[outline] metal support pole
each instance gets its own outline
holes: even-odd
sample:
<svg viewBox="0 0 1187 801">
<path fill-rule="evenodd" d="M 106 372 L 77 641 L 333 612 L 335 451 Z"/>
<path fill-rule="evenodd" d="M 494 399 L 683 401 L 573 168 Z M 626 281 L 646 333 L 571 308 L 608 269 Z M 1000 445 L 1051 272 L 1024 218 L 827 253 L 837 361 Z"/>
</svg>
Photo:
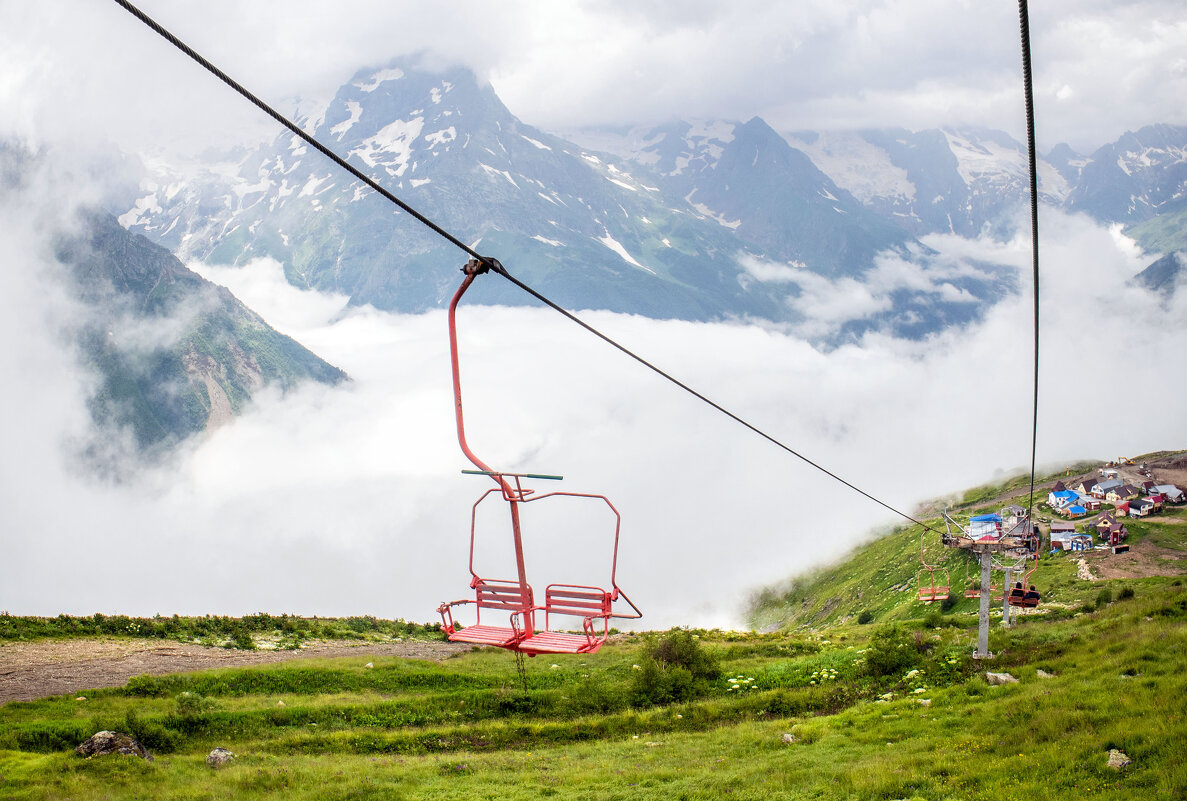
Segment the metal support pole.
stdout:
<svg viewBox="0 0 1187 801">
<path fill-rule="evenodd" d="M 1013 574 L 1011 569 L 1006 568 L 1004 572 L 1004 577 L 1003 584 L 1004 588 L 1003 595 L 1003 626 L 1008 627 L 1013 623 L 1011 619 L 1012 607 L 1010 601 L 1010 595 L 1012 587 L 1012 580 Z"/>
<path fill-rule="evenodd" d="M 978 643 L 974 658 L 981 659 L 989 658 L 988 643 L 990 596 L 990 586 L 992 563 L 992 557 L 990 551 L 986 550 L 981 552 L 981 589 L 979 611 Z"/>
</svg>

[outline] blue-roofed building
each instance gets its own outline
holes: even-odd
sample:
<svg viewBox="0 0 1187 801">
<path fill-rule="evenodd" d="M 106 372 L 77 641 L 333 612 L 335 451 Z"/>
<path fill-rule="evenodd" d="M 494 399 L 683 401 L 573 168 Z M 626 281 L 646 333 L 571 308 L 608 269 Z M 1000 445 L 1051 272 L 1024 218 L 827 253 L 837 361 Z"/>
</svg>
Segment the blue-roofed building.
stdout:
<svg viewBox="0 0 1187 801">
<path fill-rule="evenodd" d="M 1048 498 L 1048 504 L 1052 509 L 1059 510 L 1071 505 L 1079 503 L 1079 495 L 1074 491 L 1068 490 L 1050 492 Z"/>
</svg>

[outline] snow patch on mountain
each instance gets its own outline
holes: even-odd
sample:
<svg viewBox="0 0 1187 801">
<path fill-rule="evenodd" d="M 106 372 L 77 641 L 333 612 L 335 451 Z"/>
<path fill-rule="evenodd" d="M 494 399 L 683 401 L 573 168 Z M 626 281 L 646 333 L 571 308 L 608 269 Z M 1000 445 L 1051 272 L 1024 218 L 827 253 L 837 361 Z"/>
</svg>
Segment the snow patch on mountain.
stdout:
<svg viewBox="0 0 1187 801">
<path fill-rule="evenodd" d="M 362 113 L 362 106 L 358 101 L 348 100 L 345 104 L 350 115 L 346 120 L 330 128 L 330 134 L 337 135 L 339 141 L 341 141 L 343 136 L 359 119 Z"/>
<path fill-rule="evenodd" d="M 838 185 L 864 204 L 876 198 L 888 198 L 910 202 L 916 198 L 916 187 L 909 178 L 906 170 L 893 164 L 888 153 L 883 149 L 868 142 L 857 132 L 821 133 L 814 137 L 803 137 L 792 134 L 786 135 L 792 145 L 807 155 L 815 165 Z"/>
<path fill-rule="evenodd" d="M 537 140 L 522 134 L 520 134 L 521 137 L 535 147 L 539 149 L 550 151 L 553 149 L 545 144 Z"/>
<path fill-rule="evenodd" d="M 424 136 L 424 140 L 432 147 L 437 147 L 456 140 L 457 136 L 456 130 L 452 125 L 446 128 Z"/>
<path fill-rule="evenodd" d="M 119 224 L 126 228 L 139 224 L 143 216 L 150 214 L 160 214 L 164 211 L 158 203 L 155 192 L 156 188 L 153 184 L 149 194 L 137 199 L 131 209 L 118 217 Z"/>
<path fill-rule="evenodd" d="M 508 171 L 501 170 L 481 162 L 479 162 L 479 166 L 489 174 L 500 176 L 504 178 L 513 186 L 517 189 L 520 189 L 519 185 L 512 177 Z"/>
<path fill-rule="evenodd" d="M 998 187 L 1011 184 L 1029 185 L 1029 167 L 1027 155 L 1020 145 L 1012 142 L 1007 144 L 987 136 L 977 136 L 945 129 L 943 132 L 958 163 L 958 172 L 970 188 L 975 190 L 979 187 Z M 1045 162 L 1038 162 L 1040 184 L 1043 194 L 1061 204 L 1070 190 L 1067 180 L 1053 167 Z"/>
<path fill-rule="evenodd" d="M 357 82 L 352 85 L 364 92 L 370 93 L 379 87 L 382 83 L 392 80 L 398 80 L 404 77 L 405 73 L 400 68 L 389 68 L 380 70 L 372 74 L 370 80 Z"/>
<path fill-rule="evenodd" d="M 409 121 L 397 120 L 383 127 L 373 136 L 363 141 L 360 146 L 350 151 L 350 155 L 357 155 L 369 166 L 373 167 L 382 162 L 390 175 L 401 176 L 406 168 L 412 152 L 412 143 L 419 137 L 424 124 L 424 117 L 416 117 Z M 381 158 L 386 155 L 391 155 L 388 159 Z"/>
<path fill-rule="evenodd" d="M 728 220 L 722 215 L 714 211 L 704 204 L 693 201 L 693 197 L 698 190 L 695 189 L 684 198 L 686 202 L 700 214 L 704 217 L 711 219 L 724 227 L 734 230 L 738 228 L 741 224 L 742 220 Z"/>
<path fill-rule="evenodd" d="M 624 261 L 649 273 L 656 275 L 655 271 L 643 265 L 633 258 L 621 243 L 616 240 L 605 228 L 604 235 L 597 240 L 602 244 L 619 255 Z"/>
</svg>

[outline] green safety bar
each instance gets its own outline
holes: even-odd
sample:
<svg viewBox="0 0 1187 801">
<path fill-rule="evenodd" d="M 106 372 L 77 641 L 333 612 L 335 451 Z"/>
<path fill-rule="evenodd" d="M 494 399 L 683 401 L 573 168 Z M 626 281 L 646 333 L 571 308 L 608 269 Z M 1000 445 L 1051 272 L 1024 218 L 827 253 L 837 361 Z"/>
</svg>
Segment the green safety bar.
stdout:
<svg viewBox="0 0 1187 801">
<path fill-rule="evenodd" d="M 534 474 L 520 473 L 509 473 L 494 471 L 487 471 L 467 469 L 460 471 L 464 474 L 494 476 L 506 476 L 536 479 L 557 480 L 563 480 L 563 476 L 557 475 Z"/>
</svg>

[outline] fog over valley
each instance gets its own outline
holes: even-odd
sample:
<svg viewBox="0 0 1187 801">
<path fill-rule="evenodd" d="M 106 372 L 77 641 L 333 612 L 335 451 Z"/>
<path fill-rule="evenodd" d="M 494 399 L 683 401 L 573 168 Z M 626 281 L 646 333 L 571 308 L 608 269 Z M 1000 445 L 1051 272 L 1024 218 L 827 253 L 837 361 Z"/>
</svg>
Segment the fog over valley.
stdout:
<svg viewBox="0 0 1187 801">
<path fill-rule="evenodd" d="M 346 298 L 292 288 L 277 262 L 261 259 L 239 268 L 191 264 L 353 379 L 334 388 L 313 383 L 287 395 L 267 391 L 234 421 L 188 441 L 174 457 L 116 484 L 79 467 L 78 443 L 89 436 L 85 402 L 95 377 L 80 367 L 62 331 L 77 310 L 62 289 L 50 239 L 65 219 L 47 182 L 5 198 L 3 226 L 12 266 L 1 273 L 8 340 L 22 346 L 5 349 L 3 498 L 6 558 L 0 567 L 0 607 L 13 613 L 242 614 L 259 610 L 324 615 L 364 614 L 430 621 L 439 602 L 465 595 L 469 507 L 487 484 L 466 475 L 453 424 L 444 311 L 404 316 L 346 304 Z M 479 278 L 458 314 L 469 441 L 477 453 L 499 469 L 564 474 L 563 490 L 607 494 L 624 516 L 618 582 L 644 610 L 644 626 L 739 626 L 749 592 L 831 559 L 877 531 L 899 523 L 895 517 L 687 395 L 547 309 L 476 306 L 496 275 Z M 583 318 L 803 454 L 899 509 L 1024 468 L 1030 453 L 1030 299 L 1025 292 L 992 307 L 981 323 L 914 342 L 876 335 L 828 351 L 774 326 L 670 321 L 592 311 Z M 1044 212 L 1044 359 L 1038 450 L 1041 466 L 1179 446 L 1187 427 L 1177 410 L 1186 383 L 1174 357 L 1187 347 L 1185 294 L 1161 297 L 1130 282 L 1146 260 L 1126 238 L 1085 218 Z M 578 530 L 562 521 L 533 529 L 526 519 L 530 573 L 552 582 L 609 551 L 604 529 Z M 933 246 L 1029 271 L 1029 242 L 929 239 Z M 822 310 L 819 324 L 838 324 L 839 309 L 863 314 L 860 302 Z M 1116 378 L 1114 394 L 1104 394 L 1083 374 Z M 132 452 L 115 442 L 104 452 L 127 460 Z M 870 289 L 852 281 L 833 290 L 860 294 Z M 492 537 L 506 536 L 499 514 Z"/>
</svg>

